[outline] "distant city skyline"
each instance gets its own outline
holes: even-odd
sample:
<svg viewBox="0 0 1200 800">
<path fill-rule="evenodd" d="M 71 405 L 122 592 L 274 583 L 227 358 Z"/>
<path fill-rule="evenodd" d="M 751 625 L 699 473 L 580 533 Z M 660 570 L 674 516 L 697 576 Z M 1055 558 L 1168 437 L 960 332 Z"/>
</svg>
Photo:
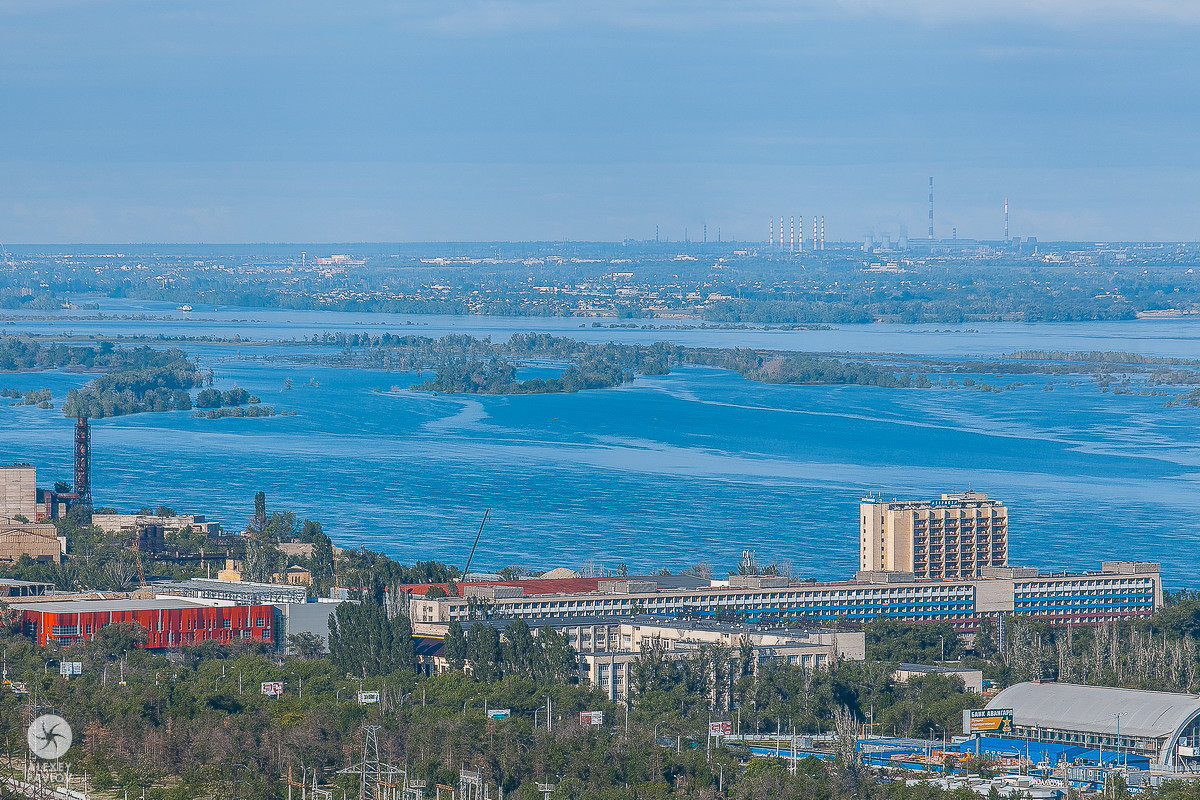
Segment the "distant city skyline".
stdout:
<svg viewBox="0 0 1200 800">
<path fill-rule="evenodd" d="M 0 243 L 617 240 L 691 236 L 764 241 L 770 218 L 825 216 L 828 241 L 857 241 L 867 234 L 925 236 L 927 177 L 937 178 L 937 236 L 1001 239 L 1004 197 L 1011 203 L 1011 235 L 1049 240 L 1200 240 L 1199 112 L 1188 101 L 1200 79 L 1193 43 L 1200 25 L 1200 3 L 1053 0 L 974 3 L 855 0 L 842 3 L 708 0 L 685 8 L 650 0 L 589 4 L 537 0 L 387 3 L 367 0 L 346 9 L 301 0 L 252 4 L 0 0 Z"/>
</svg>

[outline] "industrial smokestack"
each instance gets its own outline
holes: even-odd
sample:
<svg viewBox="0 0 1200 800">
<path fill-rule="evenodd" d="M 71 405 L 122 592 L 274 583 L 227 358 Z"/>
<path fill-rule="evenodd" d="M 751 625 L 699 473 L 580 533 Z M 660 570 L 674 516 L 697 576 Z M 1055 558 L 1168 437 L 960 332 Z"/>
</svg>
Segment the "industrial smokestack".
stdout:
<svg viewBox="0 0 1200 800">
<path fill-rule="evenodd" d="M 821 215 L 820 222 L 820 247 L 819 249 L 823 251 L 825 248 L 825 218 Z"/>
<path fill-rule="evenodd" d="M 90 430 L 87 418 L 79 415 L 76 422 L 75 432 L 74 467 L 74 491 L 78 496 L 77 504 L 90 510 L 92 502 L 90 486 Z"/>
<path fill-rule="evenodd" d="M 804 243 L 803 220 L 802 214 L 799 219 L 799 226 L 798 230 L 799 240 L 799 251 L 803 252 L 805 248 Z"/>
<path fill-rule="evenodd" d="M 929 179 L 929 188 L 928 201 L 929 205 L 928 216 L 928 239 L 934 240 L 934 180 L 931 176 Z"/>
<path fill-rule="evenodd" d="M 772 247 L 774 246 L 774 221 L 773 216 L 770 220 L 770 223 L 768 245 Z"/>
<path fill-rule="evenodd" d="M 813 250 L 814 252 L 819 249 L 818 234 L 818 218 L 814 215 L 813 221 L 812 242 Z"/>
<path fill-rule="evenodd" d="M 1010 241 L 1009 224 L 1009 205 L 1007 196 L 1004 200 L 1003 208 L 1004 214 L 1004 240 L 1006 243 Z"/>
<path fill-rule="evenodd" d="M 781 251 L 784 246 L 784 218 L 782 215 L 779 219 L 779 247 Z"/>
<path fill-rule="evenodd" d="M 789 252 L 794 253 L 795 251 L 795 218 L 793 215 L 790 219 Z"/>
</svg>

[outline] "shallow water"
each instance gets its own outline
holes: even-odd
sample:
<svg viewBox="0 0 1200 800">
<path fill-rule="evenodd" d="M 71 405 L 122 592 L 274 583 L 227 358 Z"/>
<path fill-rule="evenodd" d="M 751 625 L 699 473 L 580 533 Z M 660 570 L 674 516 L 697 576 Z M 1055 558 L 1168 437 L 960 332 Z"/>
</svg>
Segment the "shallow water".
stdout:
<svg viewBox="0 0 1200 800">
<path fill-rule="evenodd" d="M 93 487 L 96 503 L 126 510 L 162 504 L 211 516 L 232 529 L 245 525 L 255 490 L 266 490 L 269 507 L 320 520 L 338 544 L 382 549 L 405 561 L 432 558 L 462 563 L 485 507 L 493 511 L 474 563 L 481 568 L 627 565 L 636 570 L 711 561 L 719 572 L 735 565 L 743 549 L 755 549 L 760 562 L 785 562 L 801 575 L 841 579 L 857 568 L 856 502 L 868 490 L 899 497 L 929 497 L 970 486 L 1002 498 L 1011 506 L 1011 560 L 1048 568 L 1095 568 L 1106 558 L 1161 560 L 1169 586 L 1200 587 L 1200 566 L 1194 556 L 1200 516 L 1199 408 L 1163 408 L 1163 398 L 1107 394 L 1088 384 L 1042 391 L 1042 378 L 1019 377 L 1032 385 L 1004 392 L 763 385 L 723 370 L 688 368 L 614 389 L 559 395 L 459 397 L 410 392 L 415 375 L 315 366 L 296 360 L 302 346 L 185 345 L 218 374 L 218 387 L 243 386 L 275 409 L 299 411 L 293 418 L 205 420 L 180 411 L 97 420 L 93 426 Z M 326 331 L 461 332 L 504 338 L 516 330 L 545 330 L 587 338 L 824 350 L 882 351 L 947 356 L 1002 353 L 1018 349 L 1115 350 L 1200 358 L 1200 323 L 1180 321 L 1026 325 L 973 324 L 948 333 L 925 327 L 848 326 L 831 331 L 653 331 L 592 328 L 593 320 L 469 318 L 198 309 L 188 316 L 161 304 L 108 303 L 104 315 L 147 312 L 151 319 L 55 319 L 25 319 L 2 330 L 230 336 L 298 340 Z M 34 461 L 43 487 L 70 476 L 72 421 L 55 411 L 0 405 L 0 461 Z M 88 375 L 0 375 L 0 386 L 54 389 L 56 404 Z"/>
</svg>

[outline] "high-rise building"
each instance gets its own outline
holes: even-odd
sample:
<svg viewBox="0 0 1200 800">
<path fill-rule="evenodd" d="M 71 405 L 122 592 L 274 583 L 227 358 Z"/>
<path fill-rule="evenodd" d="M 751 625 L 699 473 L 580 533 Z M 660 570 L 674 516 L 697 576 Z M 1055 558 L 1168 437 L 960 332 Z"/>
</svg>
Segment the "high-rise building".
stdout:
<svg viewBox="0 0 1200 800">
<path fill-rule="evenodd" d="M 0 517 L 7 518 L 1 521 L 8 521 L 20 516 L 31 522 L 36 522 L 38 515 L 36 477 L 36 467 L 26 464 L 14 464 L 0 467 Z"/>
<path fill-rule="evenodd" d="M 944 493 L 939 501 L 889 501 L 870 496 L 861 502 L 860 569 L 867 572 L 885 571 L 911 573 L 917 578 L 954 579 L 979 577 L 983 568 L 1007 565 L 1008 510 L 1003 503 L 979 492 Z"/>
</svg>

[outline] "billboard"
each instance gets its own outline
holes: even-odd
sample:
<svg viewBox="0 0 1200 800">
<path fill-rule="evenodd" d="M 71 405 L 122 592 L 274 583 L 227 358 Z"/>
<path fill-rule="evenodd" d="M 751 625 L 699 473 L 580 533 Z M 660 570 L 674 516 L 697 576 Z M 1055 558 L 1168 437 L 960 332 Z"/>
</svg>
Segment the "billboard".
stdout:
<svg viewBox="0 0 1200 800">
<path fill-rule="evenodd" d="M 709 722 L 709 736 L 727 736 L 732 734 L 732 722 L 728 721 Z"/>
<path fill-rule="evenodd" d="M 511 715 L 511 709 L 487 709 L 486 714 L 488 718 L 500 720 L 509 718 Z"/>
<path fill-rule="evenodd" d="M 380 691 L 359 691 L 357 694 L 357 702 L 360 704 L 376 704 L 380 702 Z"/>
<path fill-rule="evenodd" d="M 64 662 L 60 662 L 60 675 L 65 676 L 78 675 L 82 675 L 82 662 L 62 661 Z"/>
<path fill-rule="evenodd" d="M 272 681 L 268 682 L 262 682 L 261 687 L 261 694 L 265 696 L 276 697 L 282 696 L 284 689 L 284 682 L 280 681 Z"/>
<path fill-rule="evenodd" d="M 1014 709 L 986 709 L 971 709 L 963 711 L 964 733 L 971 734 L 1013 734 L 1015 730 L 1014 725 Z"/>
<path fill-rule="evenodd" d="M 603 711 L 584 711 L 580 713 L 580 725 L 594 725 L 596 726 L 603 725 L 604 719 L 604 715 Z"/>
</svg>

